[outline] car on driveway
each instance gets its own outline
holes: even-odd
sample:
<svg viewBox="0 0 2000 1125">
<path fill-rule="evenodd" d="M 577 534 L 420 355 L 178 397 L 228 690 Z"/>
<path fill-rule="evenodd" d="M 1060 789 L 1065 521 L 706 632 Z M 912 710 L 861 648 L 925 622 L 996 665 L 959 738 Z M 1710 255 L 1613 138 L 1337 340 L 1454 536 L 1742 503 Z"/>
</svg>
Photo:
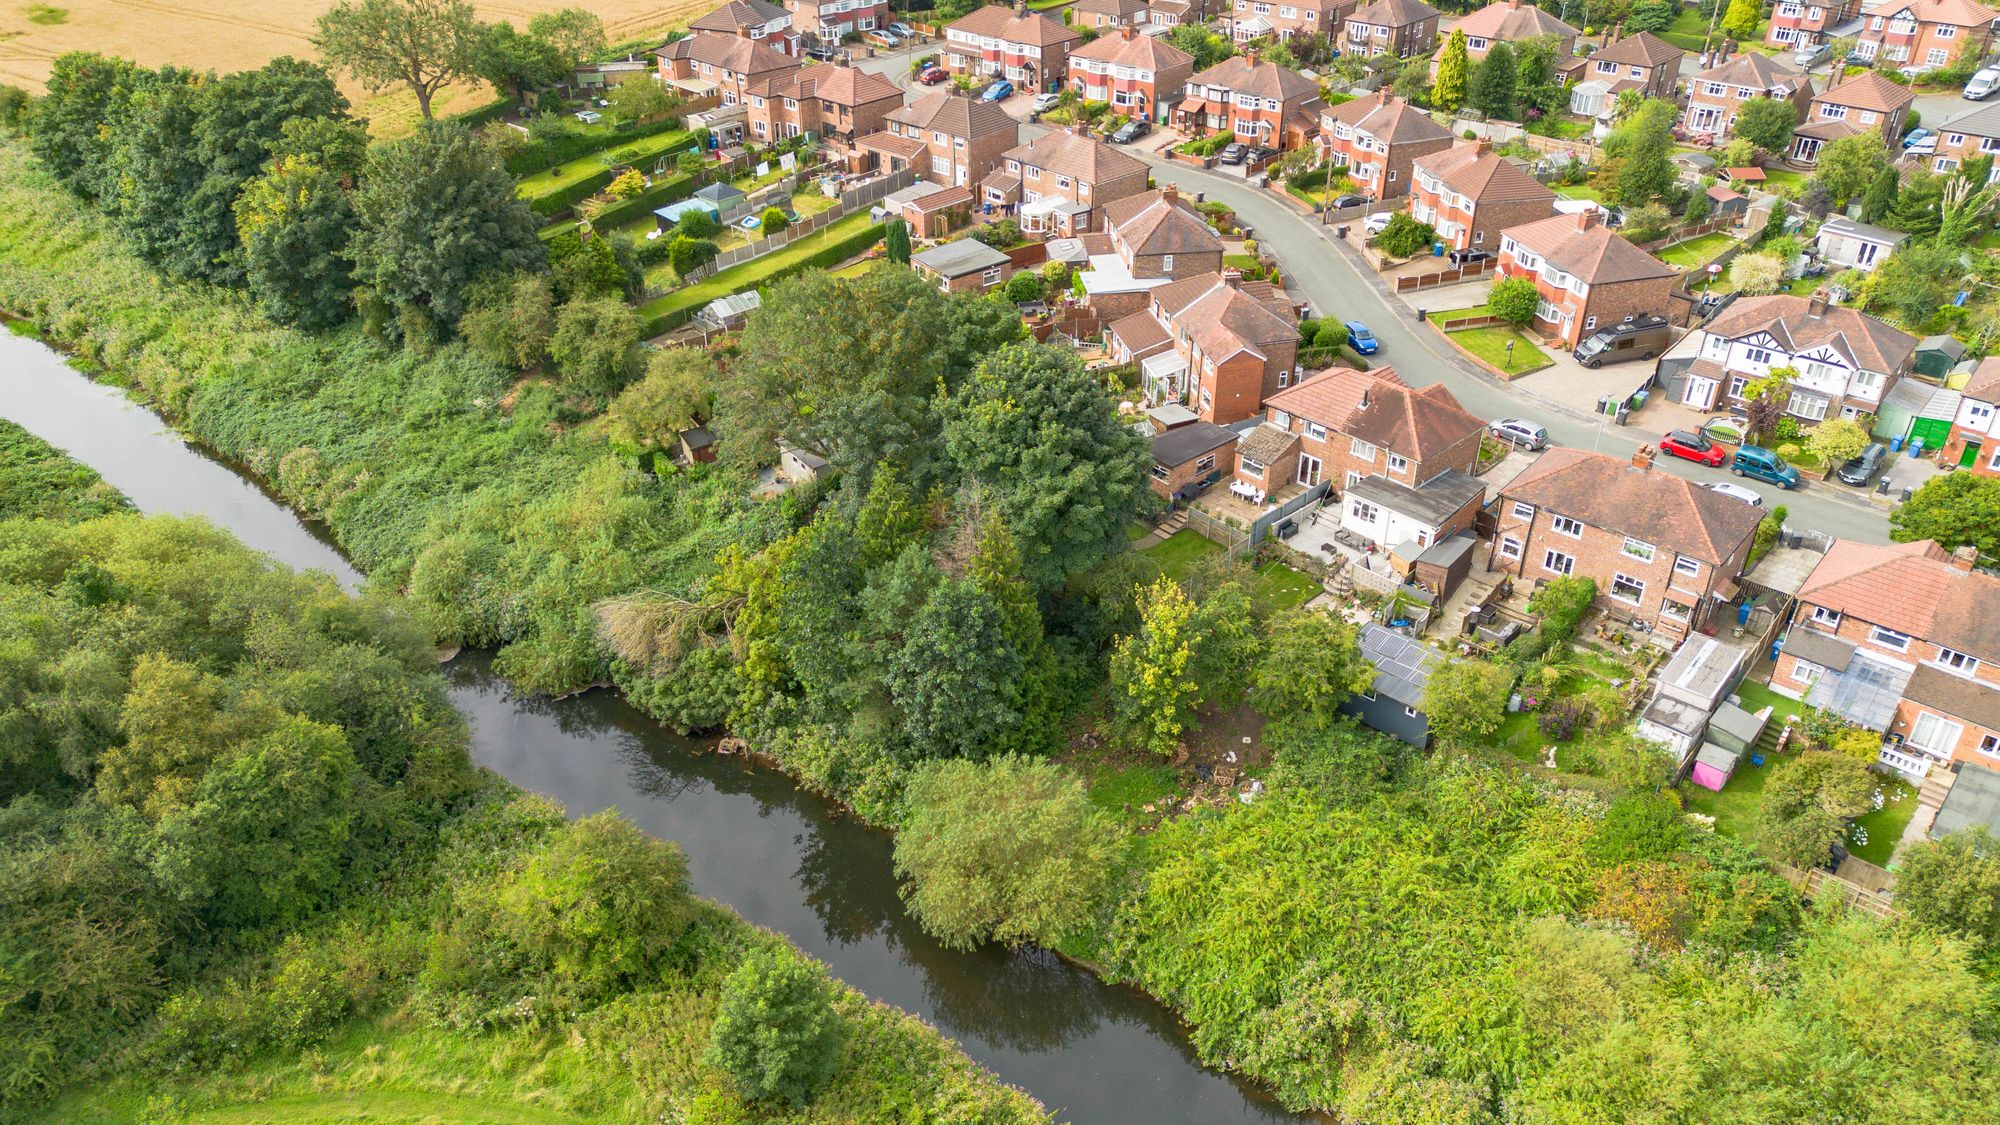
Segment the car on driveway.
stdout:
<svg viewBox="0 0 2000 1125">
<path fill-rule="evenodd" d="M 1120 126 L 1113 134 L 1111 139 L 1114 143 L 1123 144 L 1129 144 L 1149 134 L 1151 130 L 1151 124 L 1143 118 L 1135 118 Z"/>
<path fill-rule="evenodd" d="M 1825 60 L 1831 53 L 1831 43 L 1820 43 L 1799 48 L 1792 57 L 1792 64 L 1801 69 L 1808 69 Z"/>
<path fill-rule="evenodd" d="M 1461 267 L 1489 260 L 1493 257 L 1487 250 L 1475 249 L 1455 249 L 1448 252 L 1447 257 L 1453 267 Z"/>
<path fill-rule="evenodd" d="M 916 78 L 919 83 L 929 86 L 943 83 L 949 80 L 950 75 L 946 70 L 934 66 L 921 72 Z"/>
<path fill-rule="evenodd" d="M 892 22 L 887 25 L 887 29 L 907 39 L 917 39 L 917 32 L 910 26 L 902 22 Z"/>
<path fill-rule="evenodd" d="M 1902 138 L 1902 145 L 1905 151 L 1934 151 L 1935 147 L 1937 134 L 1932 130 L 1920 127 L 1912 130 Z"/>
<path fill-rule="evenodd" d="M 1348 335 L 1347 345 L 1361 355 L 1375 355 L 1380 349 L 1380 342 L 1363 322 L 1350 320 L 1343 323 Z"/>
<path fill-rule="evenodd" d="M 1658 445 L 1659 453 L 1688 460 L 1711 467 L 1720 466 L 1728 457 L 1727 450 L 1696 432 L 1677 430 L 1663 435 Z"/>
<path fill-rule="evenodd" d="M 1031 104 L 1032 111 L 1039 113 L 1054 109 L 1060 102 L 1060 95 L 1051 92 L 1036 94 Z"/>
<path fill-rule="evenodd" d="M 1336 198 L 1331 205 L 1336 209 L 1342 209 L 1365 204 L 1369 201 L 1366 196 L 1355 194 L 1347 194 Z"/>
<path fill-rule="evenodd" d="M 1531 451 L 1541 451 L 1549 446 L 1549 437 L 1545 428 L 1528 420 L 1515 418 L 1496 419 L 1489 425 L 1489 431 L 1494 438 Z"/>
<path fill-rule="evenodd" d="M 1368 216 L 1363 220 L 1362 225 L 1364 231 L 1368 236 L 1378 234 L 1387 227 L 1394 216 L 1395 212 L 1379 212 Z"/>
<path fill-rule="evenodd" d="M 1015 89 L 1011 82 L 1004 79 L 996 82 L 982 93 L 981 100 L 988 102 L 999 102 L 1013 95 Z"/>
<path fill-rule="evenodd" d="M 1880 443 L 1869 443 L 1859 455 L 1844 462 L 1835 473 L 1842 482 L 1855 487 L 1866 487 L 1886 461 L 1888 450 Z"/>
<path fill-rule="evenodd" d="M 1790 490 L 1800 483 L 1800 475 L 1796 469 L 1784 462 L 1783 458 L 1773 451 L 1760 446 L 1745 446 L 1737 451 L 1730 463 L 1730 472 L 1739 477 L 1749 477 L 1777 485 L 1783 490 Z"/>
<path fill-rule="evenodd" d="M 834 46 L 823 44 L 816 44 L 806 48 L 805 53 L 813 59 L 824 62 L 830 62 L 836 58 L 838 52 Z"/>
<path fill-rule="evenodd" d="M 864 39 L 879 46 L 894 48 L 902 45 L 905 38 L 886 28 L 877 28 L 864 33 Z"/>
<path fill-rule="evenodd" d="M 1748 487 L 1731 482 L 1717 482 L 1704 486 L 1710 491 L 1742 501 L 1756 507 L 1763 507 L 1763 497 Z"/>
<path fill-rule="evenodd" d="M 1240 165 L 1245 161 L 1250 147 L 1241 143 L 1232 143 L 1225 147 L 1219 157 L 1220 163 L 1227 165 Z"/>
</svg>

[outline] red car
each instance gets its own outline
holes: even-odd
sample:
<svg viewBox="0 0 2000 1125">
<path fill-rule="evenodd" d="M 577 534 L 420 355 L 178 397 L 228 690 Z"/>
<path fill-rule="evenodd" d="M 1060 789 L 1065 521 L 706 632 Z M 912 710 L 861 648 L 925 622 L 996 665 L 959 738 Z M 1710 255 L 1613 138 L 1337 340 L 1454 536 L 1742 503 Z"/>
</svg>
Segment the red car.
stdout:
<svg viewBox="0 0 2000 1125">
<path fill-rule="evenodd" d="M 1729 455 L 1723 447 L 1712 442 L 1702 435 L 1686 431 L 1673 431 L 1663 436 L 1658 445 L 1660 453 L 1678 457 L 1712 467 L 1721 466 Z"/>
<path fill-rule="evenodd" d="M 939 84 L 948 80 L 949 76 L 948 72 L 941 68 L 933 67 L 925 70 L 917 76 L 917 82 L 928 86 Z"/>
</svg>

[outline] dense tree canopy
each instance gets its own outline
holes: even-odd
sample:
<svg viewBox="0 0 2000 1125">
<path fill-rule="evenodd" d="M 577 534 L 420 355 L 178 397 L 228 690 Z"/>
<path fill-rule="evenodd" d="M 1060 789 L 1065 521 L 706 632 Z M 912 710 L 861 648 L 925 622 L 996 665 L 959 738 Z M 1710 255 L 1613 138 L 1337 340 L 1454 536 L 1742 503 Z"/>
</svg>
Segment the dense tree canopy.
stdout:
<svg viewBox="0 0 2000 1125">
<path fill-rule="evenodd" d="M 1901 543 L 1927 539 L 1938 541 L 1947 550 L 1966 545 L 1975 546 L 1983 557 L 2000 557 L 2000 480 L 1963 472 L 1936 476 L 1917 490 L 1910 500 L 1890 512 L 1891 536 Z"/>
<path fill-rule="evenodd" d="M 440 87 L 478 73 L 483 37 L 472 6 L 464 0 L 343 0 L 319 17 L 315 44 L 329 64 L 344 69 L 370 89 L 378 92 L 401 84 L 416 96 L 420 114 L 428 122 L 432 117 L 431 101 Z"/>
</svg>

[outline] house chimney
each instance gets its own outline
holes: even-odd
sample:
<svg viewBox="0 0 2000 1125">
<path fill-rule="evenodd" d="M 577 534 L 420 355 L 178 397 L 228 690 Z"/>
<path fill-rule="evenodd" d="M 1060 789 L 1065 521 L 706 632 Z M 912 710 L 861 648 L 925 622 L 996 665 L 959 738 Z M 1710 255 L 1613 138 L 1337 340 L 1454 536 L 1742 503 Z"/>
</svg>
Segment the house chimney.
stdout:
<svg viewBox="0 0 2000 1125">
<path fill-rule="evenodd" d="M 1953 550 L 1951 557 L 1952 566 L 1962 571 L 1969 572 L 1974 568 L 1979 556 L 1978 548 L 1970 545 L 1964 545 Z"/>
<path fill-rule="evenodd" d="M 1577 212 L 1575 216 L 1576 229 L 1580 232 L 1586 231 L 1600 223 L 1601 219 L 1601 213 L 1595 206 L 1591 208 Z"/>
<path fill-rule="evenodd" d="M 1137 34 L 1136 28 L 1127 22 L 1126 24 L 1122 25 L 1120 30 L 1122 38 L 1129 41 L 1135 38 Z"/>
<path fill-rule="evenodd" d="M 1650 471 L 1653 465 L 1655 453 L 1654 447 L 1647 445 L 1642 445 L 1633 452 L 1631 465 L 1644 471 Z"/>
<path fill-rule="evenodd" d="M 1177 203 L 1179 199 L 1179 195 L 1177 184 L 1171 182 L 1161 189 L 1162 199 L 1169 204 Z"/>
<path fill-rule="evenodd" d="M 1823 317 L 1830 303 L 1830 295 L 1824 287 L 1815 290 L 1809 299 L 1807 312 L 1808 318 L 1817 319 Z"/>
<path fill-rule="evenodd" d="M 1259 63 L 1259 53 L 1255 50 L 1246 51 L 1245 59 L 1248 66 L 1253 68 Z"/>
</svg>

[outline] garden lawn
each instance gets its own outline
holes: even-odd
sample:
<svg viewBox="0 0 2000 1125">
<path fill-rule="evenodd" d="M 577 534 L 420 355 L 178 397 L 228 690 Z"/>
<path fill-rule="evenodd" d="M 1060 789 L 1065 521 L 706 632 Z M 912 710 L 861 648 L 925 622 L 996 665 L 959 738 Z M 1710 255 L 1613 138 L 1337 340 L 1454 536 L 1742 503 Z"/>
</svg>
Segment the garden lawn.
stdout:
<svg viewBox="0 0 2000 1125">
<path fill-rule="evenodd" d="M 1701 52 L 1708 23 L 1696 8 L 1690 7 L 1682 10 L 1668 30 L 1659 34 L 1661 38 L 1689 52 Z"/>
<path fill-rule="evenodd" d="M 1318 580 L 1281 562 L 1270 561 L 1256 569 L 1250 591 L 1253 603 L 1260 612 L 1270 615 L 1302 606 L 1323 591 Z"/>
<path fill-rule="evenodd" d="M 1725 232 L 1716 232 L 1674 244 L 1659 252 L 1658 257 L 1667 263 L 1685 270 L 1694 270 L 1706 265 L 1734 240 Z"/>
<path fill-rule="evenodd" d="M 1191 529 L 1184 528 L 1144 552 L 1159 564 L 1166 575 L 1177 580 L 1183 578 L 1192 565 L 1203 558 L 1224 553 L 1225 548 Z"/>
<path fill-rule="evenodd" d="M 1762 790 L 1777 762 L 1768 757 L 1762 767 L 1753 766 L 1747 755 L 1722 791 L 1717 793 L 1688 781 L 1680 788 L 1688 811 L 1713 816 L 1717 833 L 1749 841 L 1753 839 L 1759 819 Z"/>
<path fill-rule="evenodd" d="M 1518 330 L 1502 327 L 1491 327 L 1460 330 L 1446 334 L 1458 347 L 1504 372 L 1521 373 L 1552 365 L 1552 359 Z M 1511 363 L 1506 349 L 1510 340 L 1514 345 Z"/>
<path fill-rule="evenodd" d="M 1899 779 L 1885 777 L 1879 787 L 1884 797 L 1884 806 L 1855 819 L 1850 825 L 1845 845 L 1852 856 L 1886 868 L 1917 806 L 1917 790 Z M 1863 835 L 1866 843 L 1858 842 Z"/>
<path fill-rule="evenodd" d="M 1569 199 L 1584 200 L 1602 203 L 1604 196 L 1601 190 L 1585 185 L 1564 185 L 1552 189 L 1557 192 L 1558 196 Z"/>
<path fill-rule="evenodd" d="M 613 166 L 626 165 L 636 166 L 642 161 L 672 150 L 689 146 L 694 138 L 691 132 L 675 130 L 637 139 L 619 147 L 592 153 L 571 162 L 524 177 L 517 185 L 517 195 L 531 201 L 565 188 Z"/>
<path fill-rule="evenodd" d="M 824 228 L 768 255 L 725 269 L 697 284 L 685 287 L 640 307 L 640 314 L 649 320 L 700 307 L 717 298 L 752 289 L 789 266 L 794 266 L 838 241 L 858 233 L 872 222 L 868 210 L 858 210 Z"/>
</svg>

